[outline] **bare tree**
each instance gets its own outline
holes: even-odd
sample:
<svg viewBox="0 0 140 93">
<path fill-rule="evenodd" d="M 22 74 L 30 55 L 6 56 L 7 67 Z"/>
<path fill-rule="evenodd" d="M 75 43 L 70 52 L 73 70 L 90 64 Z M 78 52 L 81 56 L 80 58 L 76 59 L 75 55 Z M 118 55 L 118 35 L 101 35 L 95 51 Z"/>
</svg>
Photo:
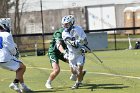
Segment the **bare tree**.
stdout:
<svg viewBox="0 0 140 93">
<path fill-rule="evenodd" d="M 9 17 L 8 12 L 10 8 L 14 5 L 14 2 L 11 2 L 11 0 L 0 0 L 0 5 L 1 3 L 0 8 L 0 18 Z"/>
<path fill-rule="evenodd" d="M 23 2 L 20 9 L 19 10 L 19 6 L 20 0 L 15 0 L 15 8 L 14 21 L 14 28 L 13 33 L 17 35 L 20 34 L 21 34 L 21 26 L 20 28 L 21 24 L 21 20 L 24 7 L 25 4 L 27 0 L 21 1 Z M 21 40 L 21 38 L 15 38 L 15 43 L 16 41 L 17 45 L 22 43 Z"/>
<path fill-rule="evenodd" d="M 15 30 L 14 34 L 22 34 L 20 33 L 21 31 L 20 26 L 20 22 L 22 17 L 22 13 L 24 8 L 24 6 L 27 0 L 24 0 L 22 4 L 21 9 L 19 9 L 19 4 L 20 0 L 15 0 L 15 16 L 14 20 L 15 18 L 14 23 L 14 32 Z"/>
<path fill-rule="evenodd" d="M 19 34 L 20 32 L 20 22 L 19 18 L 20 20 L 19 15 L 19 0 L 16 0 L 15 3 L 15 14 L 14 27 L 14 34 Z"/>
</svg>

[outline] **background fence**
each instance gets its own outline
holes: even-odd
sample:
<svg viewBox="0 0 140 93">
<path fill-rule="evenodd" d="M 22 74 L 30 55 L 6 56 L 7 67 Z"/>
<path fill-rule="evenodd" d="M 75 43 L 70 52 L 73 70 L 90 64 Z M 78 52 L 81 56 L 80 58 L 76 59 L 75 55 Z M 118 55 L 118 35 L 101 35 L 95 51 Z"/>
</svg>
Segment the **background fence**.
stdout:
<svg viewBox="0 0 140 93">
<path fill-rule="evenodd" d="M 25 34 L 17 35 L 13 35 L 14 37 L 15 42 L 16 42 L 20 52 L 24 55 L 37 55 L 37 53 L 39 53 L 46 54 L 49 47 L 49 43 L 52 37 L 52 34 L 54 33 L 46 33 L 42 34 Z M 134 30 L 140 29 L 140 27 L 130 27 L 128 28 L 116 28 L 106 29 L 92 30 L 88 30 L 84 31 L 87 33 L 100 32 L 105 32 L 114 31 L 114 33 L 110 34 L 107 35 L 108 39 L 108 46 L 106 49 L 102 49 L 105 51 L 106 50 L 115 50 L 128 49 L 133 48 L 135 47 L 135 43 L 136 41 L 140 41 L 140 34 L 134 35 L 136 34 L 121 34 L 116 32 L 118 31 L 125 32 L 133 29 Z M 95 41 L 93 40 L 93 42 L 97 42 Z M 89 45 L 90 47 L 90 44 Z"/>
</svg>

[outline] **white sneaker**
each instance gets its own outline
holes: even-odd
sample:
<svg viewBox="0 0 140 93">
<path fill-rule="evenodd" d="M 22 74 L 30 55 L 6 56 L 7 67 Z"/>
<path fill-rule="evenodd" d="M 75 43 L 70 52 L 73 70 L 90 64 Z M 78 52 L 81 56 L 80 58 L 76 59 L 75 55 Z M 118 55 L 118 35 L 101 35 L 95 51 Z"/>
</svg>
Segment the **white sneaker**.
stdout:
<svg viewBox="0 0 140 93">
<path fill-rule="evenodd" d="M 46 82 L 45 86 L 47 87 L 45 88 L 52 89 L 53 89 L 53 86 L 52 88 L 51 83 Z"/>
<path fill-rule="evenodd" d="M 70 79 L 70 80 L 75 81 L 77 80 L 77 75 L 75 74 L 71 74 Z"/>
<path fill-rule="evenodd" d="M 23 92 L 32 92 L 32 90 L 26 86 L 23 87 L 22 85 L 22 88 L 21 88 Z"/>
<path fill-rule="evenodd" d="M 81 83 L 76 83 L 70 88 L 74 89 L 78 89 Z"/>
<path fill-rule="evenodd" d="M 14 90 L 19 93 L 22 93 L 22 91 L 19 87 L 19 84 L 17 83 L 12 83 L 9 85 L 9 89 L 10 88 Z"/>
</svg>

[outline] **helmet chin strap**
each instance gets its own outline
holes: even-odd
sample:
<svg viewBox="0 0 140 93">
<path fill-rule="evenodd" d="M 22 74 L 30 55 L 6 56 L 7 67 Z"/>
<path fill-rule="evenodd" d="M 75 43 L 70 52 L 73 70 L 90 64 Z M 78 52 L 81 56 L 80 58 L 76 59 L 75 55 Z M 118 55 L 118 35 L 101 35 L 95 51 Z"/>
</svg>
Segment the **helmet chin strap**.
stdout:
<svg viewBox="0 0 140 93">
<path fill-rule="evenodd" d="M 69 31 L 73 30 L 71 29 L 75 27 L 72 25 L 68 28 L 67 27 L 67 31 L 71 32 Z"/>
</svg>

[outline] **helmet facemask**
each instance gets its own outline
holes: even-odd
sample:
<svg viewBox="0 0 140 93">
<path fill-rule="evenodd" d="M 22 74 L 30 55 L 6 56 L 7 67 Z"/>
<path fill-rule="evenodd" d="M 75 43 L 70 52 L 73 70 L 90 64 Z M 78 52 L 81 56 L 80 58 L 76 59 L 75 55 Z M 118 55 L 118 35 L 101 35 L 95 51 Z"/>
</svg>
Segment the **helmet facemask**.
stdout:
<svg viewBox="0 0 140 93">
<path fill-rule="evenodd" d="M 0 30 L 3 31 L 5 30 L 4 26 L 0 21 Z"/>
<path fill-rule="evenodd" d="M 73 15 L 69 15 L 62 18 L 62 27 L 65 28 L 69 29 L 74 25 L 75 19 Z"/>
<path fill-rule="evenodd" d="M 10 18 L 0 18 L 0 22 L 2 25 L 2 29 L 3 27 L 5 32 L 9 32 L 10 34 Z"/>
<path fill-rule="evenodd" d="M 70 29 L 69 28 L 73 25 L 70 23 L 64 23 L 66 24 L 62 24 L 64 28 Z"/>
</svg>

